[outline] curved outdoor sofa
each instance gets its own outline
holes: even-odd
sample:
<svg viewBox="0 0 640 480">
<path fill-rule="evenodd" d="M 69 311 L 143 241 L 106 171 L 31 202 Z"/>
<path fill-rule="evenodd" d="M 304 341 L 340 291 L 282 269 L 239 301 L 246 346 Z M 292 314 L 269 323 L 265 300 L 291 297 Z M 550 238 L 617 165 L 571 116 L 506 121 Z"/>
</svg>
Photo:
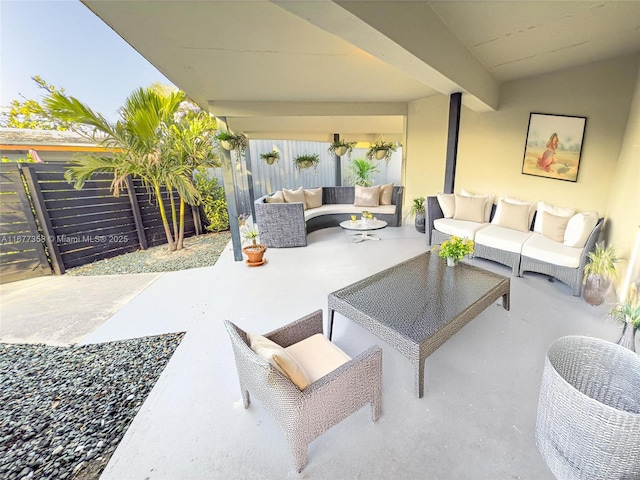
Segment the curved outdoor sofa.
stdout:
<svg viewBox="0 0 640 480">
<path fill-rule="evenodd" d="M 270 203 L 265 200 L 274 194 L 264 195 L 254 201 L 256 220 L 260 234 L 260 242 L 268 247 L 276 248 L 306 246 L 307 242 L 306 234 L 320 229 L 339 226 L 340 222 L 350 219 L 352 214 L 360 214 L 364 211 L 368 211 L 379 219 L 387 222 L 388 226 L 396 227 L 401 225 L 404 186 L 392 186 L 391 205 L 384 205 L 365 207 L 354 205 L 355 195 L 355 186 L 335 186 L 333 187 L 322 187 L 322 205 L 318 207 L 305 209 L 305 204 L 301 202 L 285 203 Z"/>
</svg>

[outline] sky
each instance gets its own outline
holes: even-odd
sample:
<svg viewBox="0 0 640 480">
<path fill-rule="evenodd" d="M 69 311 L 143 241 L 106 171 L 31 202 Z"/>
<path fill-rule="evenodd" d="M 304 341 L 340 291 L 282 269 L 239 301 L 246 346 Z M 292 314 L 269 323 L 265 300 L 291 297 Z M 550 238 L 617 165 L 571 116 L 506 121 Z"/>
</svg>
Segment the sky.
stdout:
<svg viewBox="0 0 640 480">
<path fill-rule="evenodd" d="M 173 84 L 91 11 L 77 0 L 56 0 L 42 1 L 20 0 L 0 0 L 0 105 L 5 108 L 14 99 L 22 100 L 20 93 L 29 99 L 41 100 L 44 92 L 30 77 L 38 75 L 49 84 L 66 89 L 65 93 L 75 97 L 111 121 L 118 119 L 117 112 L 131 92 L 140 87 L 145 87 L 157 82 L 169 85 Z"/>
</svg>

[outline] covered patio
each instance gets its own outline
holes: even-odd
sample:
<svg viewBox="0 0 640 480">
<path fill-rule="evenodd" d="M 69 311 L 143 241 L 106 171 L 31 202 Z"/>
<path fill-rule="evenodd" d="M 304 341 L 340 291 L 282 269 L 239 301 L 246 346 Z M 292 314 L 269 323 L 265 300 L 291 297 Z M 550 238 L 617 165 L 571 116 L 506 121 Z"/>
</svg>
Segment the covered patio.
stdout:
<svg viewBox="0 0 640 480">
<path fill-rule="evenodd" d="M 586 335 L 616 342 L 621 326 L 605 319 L 609 306 L 590 307 L 583 299 L 571 296 L 569 287 L 536 274 L 511 279 L 511 310 L 507 313 L 498 302 L 486 309 L 426 360 L 424 398 L 416 398 L 413 386 L 413 372 L 408 360 L 393 348 L 344 317 L 336 316 L 333 340 L 352 357 L 374 344 L 383 348 L 383 386 L 382 415 L 376 423 L 371 422 L 368 405 L 310 443 L 308 465 L 299 476 L 293 468 L 284 435 L 259 402 L 254 400 L 248 410 L 243 409 L 231 344 L 222 322 L 227 318 L 250 332 L 265 333 L 319 308 L 326 310 L 328 293 L 427 250 L 423 236 L 410 226 L 381 230 L 379 242 L 354 243 L 339 227 L 312 232 L 307 248 L 267 250 L 268 264 L 256 269 L 234 261 L 230 246 L 214 267 L 163 274 L 82 342 L 88 344 L 186 330 L 187 334 L 123 438 L 101 478 L 106 479 L 139 478 L 191 479 L 304 478 L 326 479 L 377 478 L 537 479 L 553 478 L 536 448 L 534 435 L 538 398 L 545 353 L 551 342 L 564 335 Z M 509 277 L 510 269 L 485 260 L 472 260 L 474 264 Z"/>
</svg>

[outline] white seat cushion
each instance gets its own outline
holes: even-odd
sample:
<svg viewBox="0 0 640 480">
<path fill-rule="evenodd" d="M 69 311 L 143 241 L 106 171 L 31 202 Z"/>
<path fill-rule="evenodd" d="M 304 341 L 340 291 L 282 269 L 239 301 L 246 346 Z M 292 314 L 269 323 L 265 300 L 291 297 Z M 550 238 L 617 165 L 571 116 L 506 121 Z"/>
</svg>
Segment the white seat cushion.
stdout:
<svg viewBox="0 0 640 480">
<path fill-rule="evenodd" d="M 332 343 L 322 334 L 316 334 L 285 348 L 288 354 L 294 358 L 303 368 L 312 383 L 316 381 L 345 363 L 352 359 L 338 347 Z"/>
<path fill-rule="evenodd" d="M 521 254 L 525 256 L 557 265 L 572 268 L 578 268 L 580 261 L 580 257 L 583 249 L 566 246 L 562 243 L 553 240 L 541 234 L 533 233 L 529 239 L 523 245 Z"/>
<path fill-rule="evenodd" d="M 493 248 L 515 253 L 521 253 L 523 245 L 532 234 L 532 231 L 523 232 L 509 228 L 493 225 L 489 225 L 476 232 L 474 241 L 478 244 Z"/>
<path fill-rule="evenodd" d="M 396 205 L 383 205 L 376 207 L 360 207 L 349 204 L 325 204 L 319 207 L 305 210 L 304 214 L 305 216 L 305 221 L 318 216 L 332 214 L 360 214 L 364 211 L 368 211 L 374 215 L 379 214 L 395 214 L 396 210 Z"/>
<path fill-rule="evenodd" d="M 450 235 L 454 235 L 463 238 L 474 239 L 476 232 L 482 228 L 488 225 L 488 223 L 482 223 L 460 220 L 442 218 L 434 220 L 434 228 L 443 233 Z"/>
</svg>

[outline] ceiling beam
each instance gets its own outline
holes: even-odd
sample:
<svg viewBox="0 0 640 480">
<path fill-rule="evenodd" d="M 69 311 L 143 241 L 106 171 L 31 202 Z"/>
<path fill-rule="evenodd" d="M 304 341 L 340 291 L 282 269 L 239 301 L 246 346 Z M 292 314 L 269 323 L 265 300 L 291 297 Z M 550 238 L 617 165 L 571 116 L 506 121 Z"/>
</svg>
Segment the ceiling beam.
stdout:
<svg viewBox="0 0 640 480">
<path fill-rule="evenodd" d="M 406 115 L 408 111 L 408 104 L 403 102 L 384 102 L 380 103 L 370 102 L 271 102 L 249 101 L 232 101 L 214 100 L 208 102 L 210 112 L 216 116 L 237 117 L 275 117 L 290 116 L 294 117 L 301 116 L 333 116 L 337 117 L 344 116 L 389 116 Z"/>
</svg>

